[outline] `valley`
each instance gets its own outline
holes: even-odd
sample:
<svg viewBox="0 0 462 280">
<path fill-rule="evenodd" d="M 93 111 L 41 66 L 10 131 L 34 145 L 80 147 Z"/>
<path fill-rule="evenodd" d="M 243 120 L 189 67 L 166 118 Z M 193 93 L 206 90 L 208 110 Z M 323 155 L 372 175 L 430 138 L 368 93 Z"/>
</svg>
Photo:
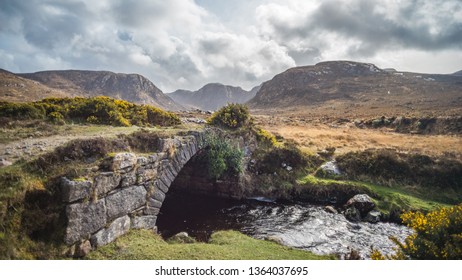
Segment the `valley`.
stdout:
<svg viewBox="0 0 462 280">
<path fill-rule="evenodd" d="M 432 75 L 381 69 L 372 64 L 347 61 L 336 61 L 289 69 L 249 91 L 216 83 L 208 84 L 196 91 L 178 90 L 166 95 L 149 80 L 137 74 L 120 74 L 104 71 L 48 71 L 26 74 L 0 73 L 0 227 L 0 258 L 25 259 L 45 258 L 134 259 L 275 259 L 385 258 L 393 254 L 393 246 L 417 236 L 410 233 L 420 230 L 404 219 L 414 211 L 428 215 L 453 210 L 458 216 L 462 195 L 462 81 L 460 75 Z M 72 229 L 87 230 L 71 241 L 63 243 L 63 232 L 72 237 Z M 187 211 L 174 211 L 186 207 L 189 198 L 197 202 Z M 94 211 L 92 220 L 78 215 L 88 210 Z M 110 202 L 122 194 L 129 194 L 123 202 Z M 407 258 L 420 258 L 412 252 L 404 252 Z M 209 205 L 206 216 L 201 210 L 204 205 Z M 458 248 L 449 258 L 458 258 Z M 260 250 L 258 254 L 249 249 L 254 246 Z M 196 139 L 193 145 L 183 139 Z M 388 239 L 389 235 L 397 238 L 394 243 Z M 60 198 L 64 194 L 78 198 Z M 377 243 L 377 252 L 369 249 Z M 110 208 L 111 203 L 124 209 Z M 449 247 L 454 244 L 448 236 Z M 127 162 L 116 160 L 127 157 Z M 190 249 L 198 252 L 185 254 Z M 155 253 L 161 247 L 164 253 Z"/>
</svg>

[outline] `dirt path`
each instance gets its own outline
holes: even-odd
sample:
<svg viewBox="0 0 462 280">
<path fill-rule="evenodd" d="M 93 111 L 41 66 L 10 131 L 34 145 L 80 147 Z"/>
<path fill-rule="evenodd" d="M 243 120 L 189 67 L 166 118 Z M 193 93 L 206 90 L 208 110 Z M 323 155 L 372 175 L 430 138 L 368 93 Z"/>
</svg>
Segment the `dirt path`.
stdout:
<svg viewBox="0 0 462 280">
<path fill-rule="evenodd" d="M 54 149 L 74 139 L 85 139 L 99 137 L 114 137 L 120 134 L 128 134 L 140 129 L 137 127 L 116 127 L 94 126 L 75 126 L 74 128 L 69 130 L 65 135 L 55 135 L 46 137 L 28 138 L 15 141 L 5 144 L 0 144 L 0 159 L 13 163 L 18 160 L 23 158 L 26 159 L 38 156 Z"/>
</svg>

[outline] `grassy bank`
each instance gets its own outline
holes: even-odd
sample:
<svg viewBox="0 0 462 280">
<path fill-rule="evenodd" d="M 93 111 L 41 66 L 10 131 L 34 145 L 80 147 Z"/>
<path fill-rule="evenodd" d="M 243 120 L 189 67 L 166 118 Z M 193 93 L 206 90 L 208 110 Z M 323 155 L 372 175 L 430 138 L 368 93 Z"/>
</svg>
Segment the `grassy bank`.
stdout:
<svg viewBox="0 0 462 280">
<path fill-rule="evenodd" d="M 323 202 L 319 199 L 337 197 L 337 203 L 343 204 L 347 199 L 355 194 L 364 193 L 368 194 L 374 199 L 378 209 L 386 215 L 398 215 L 401 211 L 418 210 L 428 212 L 443 207 L 447 207 L 452 205 L 441 200 L 437 200 L 432 196 L 427 193 L 423 192 L 419 189 L 402 187 L 398 186 L 391 187 L 357 181 L 326 179 L 316 177 L 312 175 L 307 175 L 297 180 L 298 185 L 295 189 L 296 197 L 303 200 L 318 199 L 316 202 Z"/>
<path fill-rule="evenodd" d="M 185 244 L 177 243 L 169 243 L 165 241 L 158 235 L 146 230 L 132 230 L 130 233 L 118 239 L 114 243 L 104 246 L 89 254 L 86 258 L 99 260 L 112 259 L 144 259 L 179 260 L 183 259 L 202 260 L 258 260 L 307 259 L 311 260 L 330 259 L 334 258 L 331 256 L 319 256 L 309 252 L 300 250 L 292 249 L 269 241 L 257 240 L 235 231 L 222 231 L 214 233 L 208 243 L 189 243 Z"/>
</svg>

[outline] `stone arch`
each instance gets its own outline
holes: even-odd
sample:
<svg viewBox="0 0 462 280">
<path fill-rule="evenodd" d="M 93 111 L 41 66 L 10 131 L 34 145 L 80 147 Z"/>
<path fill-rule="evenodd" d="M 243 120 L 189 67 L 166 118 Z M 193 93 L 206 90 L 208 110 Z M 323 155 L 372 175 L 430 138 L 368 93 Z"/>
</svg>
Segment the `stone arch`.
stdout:
<svg viewBox="0 0 462 280">
<path fill-rule="evenodd" d="M 83 251 L 110 243 L 131 229 L 156 229 L 156 220 L 171 184 L 186 163 L 205 146 L 204 132 L 190 132 L 188 135 L 159 139 L 159 152 L 146 156 L 138 156 L 132 153 L 117 153 L 109 164 L 107 170 L 100 170 L 88 180 L 70 180 L 62 178 L 61 186 L 67 224 L 65 231 L 64 242 L 71 247 L 72 255 L 81 256 Z"/>
</svg>

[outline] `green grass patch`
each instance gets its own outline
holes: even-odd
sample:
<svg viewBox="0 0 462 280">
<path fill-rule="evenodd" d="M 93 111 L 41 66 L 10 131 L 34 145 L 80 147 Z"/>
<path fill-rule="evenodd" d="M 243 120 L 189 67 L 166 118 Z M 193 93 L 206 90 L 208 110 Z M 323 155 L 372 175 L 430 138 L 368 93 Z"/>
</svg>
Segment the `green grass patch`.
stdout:
<svg viewBox="0 0 462 280">
<path fill-rule="evenodd" d="M 320 195 L 324 194 L 325 197 L 334 196 L 338 198 L 345 196 L 339 203 L 344 203 L 347 199 L 355 194 L 361 193 L 365 193 L 369 195 L 374 199 L 379 210 L 388 215 L 402 211 L 417 210 L 428 212 L 443 207 L 448 207 L 452 205 L 450 204 L 435 200 L 434 198 L 421 192 L 417 189 L 407 189 L 403 187 L 390 187 L 356 181 L 339 180 L 319 178 L 312 175 L 307 175 L 297 180 L 298 185 L 297 190 L 303 199 L 304 193 L 309 193 L 304 196 L 311 195 Z"/>
<path fill-rule="evenodd" d="M 289 248 L 269 241 L 257 240 L 235 231 L 222 231 L 214 233 L 208 243 L 196 243 L 170 244 L 165 241 L 159 236 L 147 230 L 132 230 L 126 235 L 120 238 L 113 243 L 99 248 L 87 256 L 88 259 L 99 259 L 97 260 L 114 259 L 165 260 L 256 260 L 307 259 L 311 260 L 328 259 L 333 259 L 333 256 L 319 256 L 310 252 Z"/>
</svg>

